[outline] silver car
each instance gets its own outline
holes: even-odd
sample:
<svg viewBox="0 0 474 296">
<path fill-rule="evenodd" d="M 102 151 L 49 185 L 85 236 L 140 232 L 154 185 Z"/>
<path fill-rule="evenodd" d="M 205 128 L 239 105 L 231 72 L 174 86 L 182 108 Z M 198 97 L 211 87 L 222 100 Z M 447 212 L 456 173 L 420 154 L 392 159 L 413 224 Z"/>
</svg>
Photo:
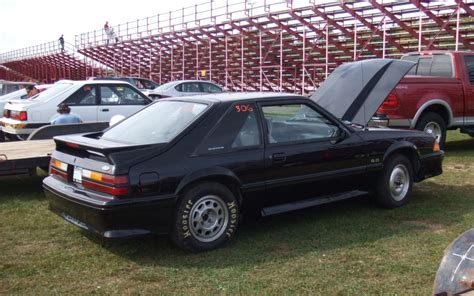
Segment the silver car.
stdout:
<svg viewBox="0 0 474 296">
<path fill-rule="evenodd" d="M 158 87 L 151 91 L 147 94 L 150 98 L 155 99 L 170 97 L 177 97 L 195 95 L 210 93 L 219 93 L 223 92 L 223 88 L 216 84 L 209 81 L 193 80 L 179 80 L 175 81 L 169 82 Z"/>
</svg>

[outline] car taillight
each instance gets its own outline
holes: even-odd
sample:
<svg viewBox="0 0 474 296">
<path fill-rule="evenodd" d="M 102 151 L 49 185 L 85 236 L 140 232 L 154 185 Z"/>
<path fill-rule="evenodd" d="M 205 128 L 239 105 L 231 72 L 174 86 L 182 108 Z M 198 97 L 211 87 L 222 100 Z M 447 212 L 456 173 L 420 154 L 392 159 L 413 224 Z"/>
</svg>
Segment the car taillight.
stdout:
<svg viewBox="0 0 474 296">
<path fill-rule="evenodd" d="M 12 111 L 14 110 L 10 111 L 10 117 L 13 119 L 23 121 L 27 121 L 27 112 L 25 111 Z"/>
<path fill-rule="evenodd" d="M 82 169 L 82 185 L 87 188 L 91 189 L 105 193 L 116 196 L 125 195 L 129 194 L 129 183 L 128 176 L 123 175 L 119 176 L 105 174 L 84 169 Z"/>
<path fill-rule="evenodd" d="M 10 117 L 10 110 L 6 109 L 4 109 L 3 112 L 3 117 L 8 118 Z"/>
<path fill-rule="evenodd" d="M 49 174 L 51 175 L 55 175 L 64 179 L 67 180 L 68 178 L 67 172 L 68 166 L 67 164 L 60 161 L 56 159 L 52 158 L 51 157 L 50 163 Z"/>
<path fill-rule="evenodd" d="M 398 98 L 395 93 L 392 92 L 382 104 L 376 112 L 377 113 L 381 114 L 386 113 L 387 110 L 392 110 L 397 109 L 400 105 Z"/>
</svg>

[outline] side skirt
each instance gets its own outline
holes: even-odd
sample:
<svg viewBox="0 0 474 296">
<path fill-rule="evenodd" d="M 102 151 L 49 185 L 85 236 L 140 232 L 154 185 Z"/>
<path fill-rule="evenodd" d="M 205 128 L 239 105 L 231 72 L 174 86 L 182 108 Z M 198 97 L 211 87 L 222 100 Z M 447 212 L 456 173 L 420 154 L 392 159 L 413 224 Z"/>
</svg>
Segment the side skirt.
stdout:
<svg viewBox="0 0 474 296">
<path fill-rule="evenodd" d="M 355 190 L 353 191 L 343 192 L 343 193 L 324 196 L 321 197 L 311 198 L 295 202 L 282 204 L 264 208 L 262 209 L 261 214 L 263 216 L 267 216 L 297 210 L 329 203 L 343 200 L 368 194 L 369 192 L 365 191 Z"/>
</svg>

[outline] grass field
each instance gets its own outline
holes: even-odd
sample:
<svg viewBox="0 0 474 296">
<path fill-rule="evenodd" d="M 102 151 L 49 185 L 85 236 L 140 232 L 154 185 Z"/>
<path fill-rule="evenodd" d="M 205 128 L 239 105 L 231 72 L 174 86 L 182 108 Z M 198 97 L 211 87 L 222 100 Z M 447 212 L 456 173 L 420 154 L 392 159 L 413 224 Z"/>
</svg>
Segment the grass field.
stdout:
<svg viewBox="0 0 474 296">
<path fill-rule="evenodd" d="M 318 294 L 341 295 L 378 294 L 429 295 L 431 291 L 434 278 L 445 248 L 460 234 L 474 226 L 474 140 L 454 132 L 450 132 L 443 175 L 415 185 L 411 202 L 407 206 L 393 210 L 384 210 L 375 206 L 366 198 L 347 201 L 244 223 L 234 239 L 226 248 L 202 254 L 189 254 L 174 247 L 166 237 L 149 236 L 124 240 L 105 241 L 89 236 L 47 210 L 47 202 L 41 191 L 41 178 L 4 180 L 0 181 L 0 294 L 143 294 Z"/>
</svg>

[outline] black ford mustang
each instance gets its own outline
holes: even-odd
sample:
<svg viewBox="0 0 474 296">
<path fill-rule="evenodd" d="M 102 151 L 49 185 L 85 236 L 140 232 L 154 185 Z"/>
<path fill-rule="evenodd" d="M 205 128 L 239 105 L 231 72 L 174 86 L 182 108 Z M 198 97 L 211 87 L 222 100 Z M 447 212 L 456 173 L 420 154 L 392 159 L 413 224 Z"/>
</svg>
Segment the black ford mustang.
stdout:
<svg viewBox="0 0 474 296">
<path fill-rule="evenodd" d="M 349 198 L 371 192 L 381 205 L 391 208 L 405 204 L 409 199 L 413 183 L 441 174 L 443 155 L 432 136 L 424 132 L 363 127 L 379 106 L 412 65 L 408 62 L 392 60 L 373 60 L 342 65 L 334 72 L 310 99 L 292 94 L 264 93 L 234 93 L 210 95 L 198 97 L 160 100 L 103 132 L 56 137 L 56 149 L 51 157 L 50 176 L 43 181 L 44 190 L 50 201 L 50 209 L 77 226 L 105 237 L 120 237 L 150 233 L 169 233 L 178 246 L 192 251 L 208 250 L 221 246 L 233 236 L 237 229 L 241 214 L 248 210 L 258 208 L 264 216 Z"/>
</svg>

